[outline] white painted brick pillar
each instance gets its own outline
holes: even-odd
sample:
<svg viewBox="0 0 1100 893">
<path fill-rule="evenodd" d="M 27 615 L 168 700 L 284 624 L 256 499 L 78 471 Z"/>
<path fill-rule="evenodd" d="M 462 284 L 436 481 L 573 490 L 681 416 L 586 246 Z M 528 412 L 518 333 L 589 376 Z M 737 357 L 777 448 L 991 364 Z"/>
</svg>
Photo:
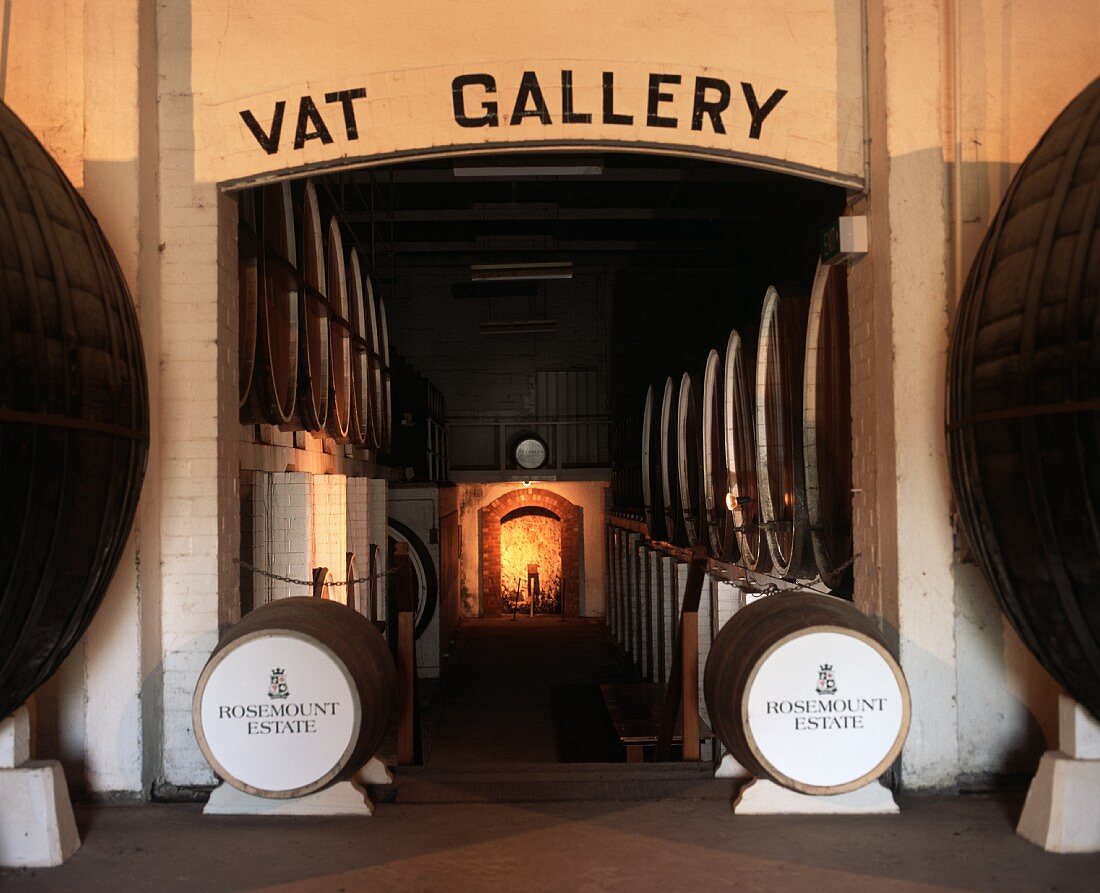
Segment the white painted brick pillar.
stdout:
<svg viewBox="0 0 1100 893">
<path fill-rule="evenodd" d="M 698 695 L 700 716 L 709 724 L 709 716 L 703 695 L 703 680 L 707 658 L 709 654 L 712 640 L 712 579 L 708 574 L 704 579 L 703 591 L 700 600 L 697 619 L 698 623 Z"/>
<path fill-rule="evenodd" d="M 661 559 L 660 554 L 654 550 L 646 549 L 646 559 L 650 582 L 648 595 L 650 606 L 649 628 L 647 636 L 652 656 L 652 676 L 650 681 L 656 682 L 660 681 L 659 652 L 659 644 L 663 626 L 660 614 L 662 602 L 659 596 L 660 588 Z"/>
<path fill-rule="evenodd" d="M 388 483 L 383 479 L 370 479 L 369 484 L 369 542 L 377 546 L 379 558 L 376 574 L 385 574 L 388 569 L 387 529 L 388 523 Z M 377 615 L 380 619 L 386 616 L 388 597 L 388 577 L 382 576 L 376 583 L 376 595 L 375 599 Z"/>
<path fill-rule="evenodd" d="M 160 350 L 148 360 L 159 370 L 159 467 L 150 467 L 150 476 L 160 484 L 160 560 L 163 710 L 163 780 L 171 785 L 211 784 L 215 777 L 198 750 L 191 724 L 191 701 L 197 677 L 223 629 L 239 615 L 239 463 L 236 202 L 212 183 L 196 181 L 192 87 L 190 77 L 190 4 L 159 3 L 156 12 L 159 214 Z"/>
<path fill-rule="evenodd" d="M 346 479 L 345 475 L 331 474 L 327 475 L 313 475 L 311 482 L 311 537 L 310 572 L 306 578 L 310 578 L 313 567 L 327 567 L 334 583 L 346 581 L 347 526 Z M 331 586 L 328 595 L 331 600 L 346 603 L 346 586 Z"/>
<path fill-rule="evenodd" d="M 346 482 L 347 537 L 347 550 L 356 556 L 356 577 L 366 577 L 370 569 L 371 537 L 370 518 L 371 491 L 370 479 L 359 477 L 347 477 Z M 373 591 L 371 584 L 362 584 L 356 587 L 357 608 L 369 616 L 366 606 L 370 604 Z"/>
<path fill-rule="evenodd" d="M 661 561 L 664 578 L 664 622 L 665 652 L 664 683 L 668 681 L 671 668 L 679 620 L 679 610 L 682 588 L 686 580 L 686 565 L 673 557 L 663 557 Z"/>
</svg>

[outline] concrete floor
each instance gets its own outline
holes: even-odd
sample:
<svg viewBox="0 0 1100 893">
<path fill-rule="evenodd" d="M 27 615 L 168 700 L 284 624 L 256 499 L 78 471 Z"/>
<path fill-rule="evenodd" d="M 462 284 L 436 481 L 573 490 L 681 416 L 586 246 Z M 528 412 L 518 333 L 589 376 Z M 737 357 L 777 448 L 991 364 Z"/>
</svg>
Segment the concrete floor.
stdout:
<svg viewBox="0 0 1100 893">
<path fill-rule="evenodd" d="M 234 891 L 242 890 L 331 891 L 375 890 L 674 891 L 720 889 L 812 891 L 972 890 L 977 891 L 1100 890 L 1100 856 L 1052 856 L 1013 835 L 1023 796 L 904 797 L 900 816 L 870 818 L 736 817 L 730 811 L 731 782 L 714 780 L 706 764 L 631 765 L 600 761 L 616 759 L 597 683 L 630 679 L 632 671 L 600 623 L 533 620 L 464 623 L 452 650 L 453 662 L 443 684 L 426 690 L 431 706 L 425 717 L 426 766 L 395 771 L 395 785 L 372 789 L 378 806 L 371 819 L 204 817 L 198 804 L 88 805 L 76 810 L 84 846 L 69 863 L 57 869 L 0 873 L 0 891 Z"/>
<path fill-rule="evenodd" d="M 424 715 L 426 764 L 434 767 L 479 764 L 588 762 L 618 759 L 617 742 L 598 686 L 602 682 L 624 682 L 633 679 L 633 668 L 610 637 L 602 620 L 563 620 L 553 617 L 464 620 L 452 642 L 446 673 Z"/>
<path fill-rule="evenodd" d="M 0 873 L 0 890 L 126 893 L 130 891 L 329 891 L 382 890 L 447 891 L 674 891 L 730 889 L 826 893 L 830 891 L 1095 891 L 1100 888 L 1100 856 L 1056 856 L 1045 853 L 1012 834 L 1020 800 L 971 795 L 947 798 L 906 798 L 900 816 L 872 818 L 735 817 L 726 801 L 586 802 L 537 804 L 379 805 L 373 818 L 339 819 L 203 817 L 197 805 L 104 806 L 77 810 L 84 845 L 68 864 L 55 869 Z"/>
</svg>

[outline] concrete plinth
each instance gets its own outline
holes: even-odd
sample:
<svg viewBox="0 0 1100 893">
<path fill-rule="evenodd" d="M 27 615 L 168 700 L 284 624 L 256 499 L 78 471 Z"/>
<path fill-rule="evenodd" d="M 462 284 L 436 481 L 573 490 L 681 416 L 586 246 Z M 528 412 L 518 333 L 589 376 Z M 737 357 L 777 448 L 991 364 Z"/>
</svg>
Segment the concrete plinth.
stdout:
<svg viewBox="0 0 1100 893">
<path fill-rule="evenodd" d="M 767 780 L 755 779 L 742 788 L 733 804 L 734 814 L 742 815 L 808 814 L 839 815 L 895 814 L 900 811 L 890 790 L 875 782 L 848 793 L 829 795 L 806 795 L 787 789 Z"/>
<path fill-rule="evenodd" d="M 273 799 L 250 795 L 224 782 L 212 792 L 203 812 L 209 815 L 257 815 L 290 816 L 353 815 L 369 816 L 373 814 L 373 805 L 358 781 L 344 781 L 316 793 L 289 799 Z"/>
<path fill-rule="evenodd" d="M 61 865 L 81 846 L 62 768 L 58 761 L 28 761 L 18 768 L 0 769 L 0 867 L 51 867 Z"/>
<path fill-rule="evenodd" d="M 356 773 L 354 781 L 362 785 L 374 784 L 378 785 L 393 784 L 393 776 L 385 762 L 375 755 Z"/>
<path fill-rule="evenodd" d="M 1048 751 L 1043 757 L 1030 787 L 1017 830 L 1020 836 L 1050 852 L 1063 853 L 1100 852 L 1100 723 L 1071 699 L 1062 694 L 1059 706 L 1059 737 L 1060 751 Z"/>
<path fill-rule="evenodd" d="M 0 867 L 50 867 L 62 864 L 81 846 L 62 768 L 58 761 L 30 761 L 30 727 L 28 710 L 24 705 L 0 724 Z"/>
<path fill-rule="evenodd" d="M 751 774 L 738 762 L 734 758 L 730 753 L 724 754 L 714 774 L 715 778 L 747 780 L 751 778 Z"/>
</svg>

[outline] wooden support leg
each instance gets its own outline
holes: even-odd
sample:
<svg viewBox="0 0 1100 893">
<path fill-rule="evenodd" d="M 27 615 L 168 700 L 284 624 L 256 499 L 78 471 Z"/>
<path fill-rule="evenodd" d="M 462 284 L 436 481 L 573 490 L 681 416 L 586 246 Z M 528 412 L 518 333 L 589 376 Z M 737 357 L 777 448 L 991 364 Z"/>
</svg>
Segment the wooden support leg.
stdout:
<svg viewBox="0 0 1100 893">
<path fill-rule="evenodd" d="M 627 745 L 626 749 L 627 761 L 629 763 L 640 763 L 644 762 L 644 749 L 642 745 Z"/>
<path fill-rule="evenodd" d="M 415 668 L 413 658 L 415 643 L 414 615 L 410 612 L 403 611 L 398 614 L 398 713 L 397 736 L 398 763 L 402 765 L 414 765 L 416 761 L 415 752 Z"/>
</svg>

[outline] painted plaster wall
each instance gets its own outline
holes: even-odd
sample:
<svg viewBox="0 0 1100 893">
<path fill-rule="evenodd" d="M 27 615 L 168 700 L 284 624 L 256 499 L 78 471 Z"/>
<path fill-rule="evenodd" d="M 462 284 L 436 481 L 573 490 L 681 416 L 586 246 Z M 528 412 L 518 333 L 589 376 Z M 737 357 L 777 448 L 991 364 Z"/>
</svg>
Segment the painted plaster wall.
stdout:
<svg viewBox="0 0 1100 893">
<path fill-rule="evenodd" d="M 605 482 L 555 482 L 537 481 L 531 485 L 552 492 L 580 507 L 582 514 L 581 558 L 582 564 L 580 607 L 581 616 L 601 616 L 605 615 L 606 587 L 606 548 L 605 539 L 606 501 L 609 485 Z M 523 488 L 522 482 L 471 484 L 457 484 L 457 499 L 459 518 L 459 558 L 461 610 L 465 616 L 477 616 L 480 610 L 479 525 L 479 511 L 501 496 Z"/>
</svg>

